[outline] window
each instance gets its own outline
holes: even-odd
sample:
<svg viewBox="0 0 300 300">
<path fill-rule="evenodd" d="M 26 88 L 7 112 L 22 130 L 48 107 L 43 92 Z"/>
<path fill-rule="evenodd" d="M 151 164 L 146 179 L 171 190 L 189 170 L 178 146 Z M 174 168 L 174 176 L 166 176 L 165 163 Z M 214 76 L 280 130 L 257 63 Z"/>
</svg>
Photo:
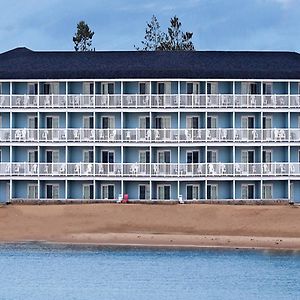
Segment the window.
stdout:
<svg viewBox="0 0 300 300">
<path fill-rule="evenodd" d="M 33 129 L 37 129 L 38 127 L 38 120 L 37 116 L 29 116 L 28 119 L 28 128 Z"/>
<path fill-rule="evenodd" d="M 212 128 L 217 128 L 217 116 L 208 116 L 207 119 L 207 128 L 211 129 Z"/>
<path fill-rule="evenodd" d="M 207 85 L 207 94 L 218 94 L 218 83 L 216 82 L 208 82 Z"/>
<path fill-rule="evenodd" d="M 250 129 L 255 128 L 255 117 L 253 116 L 242 116 L 241 119 L 241 127 L 243 128 Z"/>
<path fill-rule="evenodd" d="M 140 200 L 143 200 L 150 199 L 150 185 L 148 184 L 141 184 L 140 186 L 139 184 L 138 191 L 138 196 Z"/>
<path fill-rule="evenodd" d="M 28 153 L 28 162 L 31 163 L 37 163 L 38 161 L 38 151 L 36 150 L 29 150 Z"/>
<path fill-rule="evenodd" d="M 207 153 L 207 162 L 210 163 L 216 163 L 218 159 L 218 151 L 216 150 L 208 150 Z"/>
<path fill-rule="evenodd" d="M 197 150 L 193 151 L 187 151 L 187 155 L 186 156 L 187 162 L 188 164 L 199 163 L 199 151 Z"/>
<path fill-rule="evenodd" d="M 37 95 L 38 93 L 38 84 L 36 83 L 28 83 L 28 94 L 31 95 Z"/>
<path fill-rule="evenodd" d="M 199 185 L 187 185 L 186 195 L 186 199 L 189 200 L 195 200 L 199 199 Z"/>
<path fill-rule="evenodd" d="M 49 199 L 58 199 L 59 197 L 59 185 L 57 184 L 47 184 L 46 187 L 46 198 Z"/>
<path fill-rule="evenodd" d="M 114 94 L 115 90 L 114 83 L 102 83 L 101 86 L 101 90 L 102 94 Z"/>
<path fill-rule="evenodd" d="M 242 184 L 241 187 L 241 198 L 244 199 L 253 199 L 255 198 L 255 194 L 254 192 L 255 188 L 254 184 Z"/>
<path fill-rule="evenodd" d="M 92 163 L 94 160 L 94 154 L 93 150 L 84 150 L 83 153 L 83 162 L 86 163 Z"/>
<path fill-rule="evenodd" d="M 170 163 L 171 151 L 167 150 L 165 151 L 158 151 L 158 163 Z"/>
<path fill-rule="evenodd" d="M 94 126 L 94 120 L 93 116 L 84 116 L 83 119 L 83 128 L 93 128 Z"/>
<path fill-rule="evenodd" d="M 94 197 L 94 192 L 93 185 L 91 184 L 83 184 L 83 199 L 93 199 Z"/>
<path fill-rule="evenodd" d="M 271 163 L 272 161 L 272 150 L 263 150 L 262 155 L 263 156 L 262 159 L 263 163 Z"/>
<path fill-rule="evenodd" d="M 59 94 L 59 83 L 57 82 L 53 82 L 49 83 L 44 83 L 43 88 L 43 94 L 47 94 L 45 95 L 52 94 Z"/>
<path fill-rule="evenodd" d="M 169 185 L 158 185 L 157 189 L 157 193 L 158 197 L 156 197 L 160 200 L 170 200 L 170 194 L 171 186 Z"/>
<path fill-rule="evenodd" d="M 83 94 L 92 95 L 94 94 L 94 83 L 92 82 L 84 82 L 83 85 Z"/>
<path fill-rule="evenodd" d="M 254 163 L 255 157 L 255 151 L 253 150 L 242 150 L 241 153 L 241 162 L 245 164 L 250 163 Z"/>
<path fill-rule="evenodd" d="M 187 94 L 199 94 L 200 90 L 200 88 L 199 83 L 193 82 L 189 82 L 186 84 L 186 88 Z"/>
<path fill-rule="evenodd" d="M 273 84 L 271 83 L 263 83 L 263 93 L 267 95 L 273 94 L 272 93 Z"/>
<path fill-rule="evenodd" d="M 28 184 L 27 189 L 27 198 L 30 199 L 36 199 L 40 198 L 38 196 L 38 185 L 36 184 Z"/>
<path fill-rule="evenodd" d="M 150 85 L 149 83 L 141 82 L 139 84 L 139 94 L 149 94 L 150 92 Z"/>
<path fill-rule="evenodd" d="M 114 151 L 102 151 L 102 163 L 114 163 Z"/>
<path fill-rule="evenodd" d="M 208 184 L 207 187 L 207 199 L 218 199 L 218 184 Z"/>
<path fill-rule="evenodd" d="M 167 116 L 163 116 L 165 117 L 157 117 L 155 118 L 156 124 L 156 128 L 159 129 L 167 129 L 171 128 L 171 117 Z"/>
<path fill-rule="evenodd" d="M 150 151 L 148 150 L 141 150 L 139 153 L 139 163 L 150 163 Z"/>
<path fill-rule="evenodd" d="M 273 197 L 272 198 L 273 190 L 273 185 L 271 184 L 263 184 L 262 187 L 262 198 L 265 199 L 272 199 Z"/>
<path fill-rule="evenodd" d="M 102 185 L 102 199 L 112 199 L 116 198 L 114 197 L 115 191 L 114 192 L 115 188 L 114 185 Z"/>
<path fill-rule="evenodd" d="M 258 94 L 258 84 L 253 82 L 242 82 L 241 85 L 241 94 Z"/>
<path fill-rule="evenodd" d="M 264 129 L 268 129 L 272 128 L 272 116 L 263 116 L 263 127 Z"/>
<path fill-rule="evenodd" d="M 55 128 L 59 128 L 59 116 L 47 116 L 46 119 L 46 128 L 50 128 L 48 129 Z"/>
<path fill-rule="evenodd" d="M 110 129 L 115 128 L 115 118 L 112 116 L 104 116 L 106 117 L 102 117 L 102 129 Z"/>
<path fill-rule="evenodd" d="M 186 118 L 186 122 L 187 128 L 199 129 L 197 128 L 199 128 L 200 118 L 196 116 L 187 116 Z"/>
<path fill-rule="evenodd" d="M 146 129 L 150 128 L 150 117 L 146 116 L 142 116 L 144 117 L 140 117 L 139 120 L 139 128 L 144 129 Z"/>
<path fill-rule="evenodd" d="M 59 150 L 46 150 L 46 162 L 49 163 L 58 163 L 59 161 Z"/>
</svg>

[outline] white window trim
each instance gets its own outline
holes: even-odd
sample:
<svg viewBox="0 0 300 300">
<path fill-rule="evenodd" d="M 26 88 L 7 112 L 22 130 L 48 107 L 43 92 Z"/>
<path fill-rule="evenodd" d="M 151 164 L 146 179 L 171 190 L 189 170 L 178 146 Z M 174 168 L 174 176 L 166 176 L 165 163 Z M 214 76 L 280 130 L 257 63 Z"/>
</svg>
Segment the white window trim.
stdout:
<svg viewBox="0 0 300 300">
<path fill-rule="evenodd" d="M 249 152 L 253 152 L 253 160 L 254 162 L 252 163 L 255 163 L 255 157 L 256 159 L 255 154 L 255 150 L 249 149 L 247 150 L 241 150 L 241 163 L 243 163 L 242 160 L 243 154 L 246 153 L 247 153 L 247 163 L 250 163 L 248 162 L 249 160 Z"/>
<path fill-rule="evenodd" d="M 272 149 L 263 149 L 262 152 L 262 156 L 265 151 L 266 154 L 265 155 L 268 153 L 270 153 L 271 158 L 271 162 L 266 162 L 268 163 L 271 163 L 273 160 L 273 153 Z M 265 162 L 263 162 L 263 163 L 267 163 Z"/>
<path fill-rule="evenodd" d="M 160 118 L 161 119 L 166 119 L 170 121 L 168 121 L 170 124 L 170 128 L 160 128 L 163 129 L 171 129 L 172 127 L 172 117 L 168 115 L 162 115 L 160 116 L 156 116 L 155 119 L 155 126 L 156 124 L 156 120 Z M 159 129 L 158 127 L 157 129 Z"/>
<path fill-rule="evenodd" d="M 82 198 L 85 199 L 93 199 L 91 198 L 90 197 L 90 192 L 91 186 L 93 189 L 93 184 L 89 183 L 84 183 L 82 186 Z M 84 191 L 87 186 L 89 190 L 89 193 L 88 198 L 85 198 Z"/>
<path fill-rule="evenodd" d="M 267 184 L 263 184 L 262 187 L 262 194 L 263 192 L 262 197 L 262 199 L 268 199 L 270 198 L 266 198 L 265 196 L 266 192 L 265 194 L 265 189 L 266 187 L 270 187 L 271 189 L 271 195 L 270 199 L 273 199 L 273 184 L 269 183 Z"/>
<path fill-rule="evenodd" d="M 30 194 L 29 196 L 30 193 L 29 192 L 30 188 L 34 187 L 37 188 L 37 197 L 32 199 L 38 199 L 39 198 L 38 191 L 38 184 L 34 184 L 30 183 L 32 184 L 27 184 L 27 198 L 30 199 L 32 198 L 29 198 Z"/>
<path fill-rule="evenodd" d="M 198 153 L 198 164 L 200 160 L 200 150 L 187 150 L 186 153 L 186 161 L 187 163 L 188 154 L 191 153 L 192 153 L 192 157 L 193 155 L 193 153 L 196 152 Z"/>
<path fill-rule="evenodd" d="M 148 117 L 149 119 L 149 125 L 150 123 L 150 116 L 149 115 L 145 115 L 143 116 L 139 116 L 139 129 L 151 129 L 149 128 L 142 128 L 141 125 L 141 119 L 145 119 L 145 121 Z"/>
<path fill-rule="evenodd" d="M 170 156 L 170 162 L 171 164 L 172 158 L 171 154 L 172 154 L 171 150 L 158 150 L 157 153 L 157 163 L 159 163 L 158 160 L 159 162 L 159 157 L 161 153 L 164 153 L 169 152 Z"/>
<path fill-rule="evenodd" d="M 212 198 L 212 197 L 209 199 L 219 199 L 218 184 L 207 184 L 207 189 L 209 186 L 213 187 L 213 185 L 216 189 L 216 195 L 217 197 L 216 198 Z"/>
<path fill-rule="evenodd" d="M 211 82 L 213 81 L 208 81 L 207 84 L 207 91 L 205 92 L 208 92 L 208 86 L 210 83 L 211 87 L 211 94 L 209 95 L 215 95 L 219 94 L 219 90 L 217 89 L 219 89 L 218 84 L 219 83 L 215 81 Z M 212 92 L 213 90 L 217 92 L 213 93 Z"/>
<path fill-rule="evenodd" d="M 48 115 L 46 116 L 45 117 L 45 122 L 46 120 L 45 128 L 47 128 L 47 124 L 47 120 L 48 118 L 57 119 L 57 121 L 58 127 L 56 128 L 61 128 L 60 127 L 60 117 L 57 115 Z M 52 129 L 55 129 L 55 128 L 54 128 L 52 126 Z M 51 129 L 51 128 L 49 128 L 47 129 Z M 53 124 L 53 121 L 52 122 Z"/>
<path fill-rule="evenodd" d="M 84 117 L 83 115 L 83 119 L 82 123 L 83 121 L 82 127 L 85 129 L 93 129 L 93 127 L 91 128 L 87 127 L 89 128 L 84 127 L 85 121 L 86 120 L 88 120 L 89 125 L 90 124 L 90 120 L 91 118 L 94 122 L 94 119 L 92 115 L 90 116 L 85 115 Z"/>
<path fill-rule="evenodd" d="M 146 184 L 146 183 L 144 184 L 139 184 L 138 187 L 138 199 L 141 200 L 144 200 L 142 199 L 141 199 L 140 194 L 140 188 L 141 186 L 145 186 L 146 187 L 145 192 L 145 200 L 149 200 L 150 198 L 150 184 Z M 149 195 L 149 197 L 147 197 L 147 192 Z M 147 191 L 148 188 L 148 193 Z"/>
<path fill-rule="evenodd" d="M 198 120 L 198 130 L 200 127 L 200 116 L 196 115 L 187 115 L 186 118 L 186 128 L 190 129 L 194 129 L 191 127 L 187 127 L 188 123 L 189 118 L 191 120 L 194 118 L 197 118 Z M 191 124 L 192 124 L 192 120 L 191 122 L 190 120 Z"/>
<path fill-rule="evenodd" d="M 104 194 L 103 196 L 104 192 L 103 190 L 106 186 L 107 189 L 107 193 L 108 192 L 108 188 L 109 186 L 113 186 L 114 196 L 115 199 L 115 195 L 116 191 L 115 188 L 115 184 L 104 184 L 102 185 L 101 186 L 101 199 L 109 200 L 108 199 L 110 198 L 106 197 L 108 198 L 104 198 Z"/>
<path fill-rule="evenodd" d="M 194 200 L 200 199 L 200 185 L 198 184 L 187 184 L 186 187 L 186 199 L 188 199 L 188 194 L 187 189 L 190 185 L 192 188 L 192 193 L 193 195 L 193 191 L 194 187 L 197 187 L 198 189 L 197 198 L 195 199 L 194 198 L 191 200 Z"/>
<path fill-rule="evenodd" d="M 210 115 L 206 117 L 208 118 L 206 119 L 211 118 L 211 123 L 214 123 L 212 121 L 214 118 L 216 126 L 215 128 L 214 127 L 210 128 L 207 127 L 208 129 L 217 129 L 218 127 L 218 116 L 214 115 Z M 206 122 L 208 125 L 208 120 Z"/>
<path fill-rule="evenodd" d="M 220 152 L 216 149 L 209 149 L 208 148 L 207 153 L 210 152 L 211 152 L 215 153 L 216 159 L 216 163 L 218 163 L 218 155 L 219 157 L 218 152 Z M 207 156 L 208 158 L 208 155 Z"/>
<path fill-rule="evenodd" d="M 103 156 L 103 152 L 106 152 L 113 153 L 114 157 L 114 162 L 116 159 L 115 150 L 111 149 L 102 149 L 100 150 L 101 156 L 101 163 L 104 163 L 102 162 Z"/>
<path fill-rule="evenodd" d="M 34 125 L 35 123 L 35 119 L 39 119 L 38 118 L 37 116 L 28 116 L 27 119 L 27 127 L 30 128 L 30 121 L 33 120 L 34 120 Z M 33 129 L 32 127 L 31 129 Z"/>
<path fill-rule="evenodd" d="M 108 90 L 108 84 L 113 84 L 113 94 L 115 94 L 115 82 L 101 82 L 101 94 L 103 95 L 109 95 Z M 107 87 L 107 93 L 105 94 L 104 92 L 104 88 L 102 88 L 106 85 Z"/>
<path fill-rule="evenodd" d="M 200 82 L 195 82 L 187 81 L 186 84 L 186 91 L 187 93 L 187 88 L 188 84 L 192 84 L 193 86 L 193 93 L 191 94 L 196 95 L 200 94 Z M 198 93 L 197 91 L 198 89 Z"/>
<path fill-rule="evenodd" d="M 36 151 L 38 154 L 38 150 L 34 149 L 29 149 L 27 152 L 27 159 L 28 163 L 30 160 L 30 156 L 33 152 L 33 156 Z M 37 163 L 39 162 L 34 162 Z"/>
<path fill-rule="evenodd" d="M 110 122 L 109 120 L 110 124 L 112 119 L 112 124 L 115 126 L 107 128 L 110 129 L 114 129 L 116 128 L 115 117 L 116 116 L 104 115 L 102 116 L 101 117 L 101 129 L 105 129 L 103 127 L 103 119 L 105 118 L 109 118 L 110 120 Z"/>
<path fill-rule="evenodd" d="M 251 115 L 242 115 L 241 118 L 241 128 L 246 129 L 252 129 L 248 127 L 250 126 L 249 125 L 248 118 L 253 118 L 253 122 L 254 126 L 255 129 L 256 121 L 255 115 L 249 114 Z M 246 119 L 247 127 L 245 128 L 242 127 L 243 121 L 244 120 Z"/>
<path fill-rule="evenodd" d="M 139 155 L 139 162 L 140 164 L 140 159 L 141 153 L 145 153 L 145 158 L 146 156 L 147 158 L 147 154 L 146 153 L 149 152 L 149 161 L 150 159 L 150 150 L 146 149 L 144 150 L 140 150 L 138 151 Z"/>
<path fill-rule="evenodd" d="M 59 199 L 60 193 L 60 186 L 61 185 L 57 184 L 53 183 L 55 184 L 46 184 L 46 192 L 45 190 L 46 194 L 47 197 L 47 188 L 48 186 L 52 186 L 52 195 L 53 197 L 53 190 L 54 188 L 58 188 L 58 198 L 54 198 L 52 197 L 52 199 Z"/>
<path fill-rule="evenodd" d="M 254 198 L 252 199 L 255 199 L 256 192 L 255 189 L 255 184 L 251 184 L 253 183 L 249 184 L 241 184 L 241 197 L 243 200 L 242 195 L 242 190 L 245 186 L 247 189 L 247 198 L 245 199 L 249 199 L 248 195 L 249 191 L 248 188 L 249 186 L 253 186 L 253 192 Z"/>
<path fill-rule="evenodd" d="M 170 199 L 164 199 L 166 198 L 160 199 L 159 196 L 159 188 L 161 187 L 165 187 L 163 188 L 168 187 L 170 188 L 170 198 L 171 200 L 171 190 L 172 192 L 171 188 L 171 184 L 158 184 L 157 187 L 157 200 L 168 200 Z"/>
<path fill-rule="evenodd" d="M 47 160 L 47 153 L 49 152 L 53 152 L 52 155 L 53 158 L 53 153 L 56 152 L 58 153 L 58 157 L 60 161 L 60 150 L 56 149 L 46 149 L 45 152 L 46 155 L 45 160 Z"/>
<path fill-rule="evenodd" d="M 82 91 L 84 95 L 92 95 L 95 93 L 91 94 L 90 91 L 90 88 L 92 85 L 94 90 L 94 82 L 90 81 L 85 81 L 87 82 L 83 82 L 82 89 L 83 89 Z M 87 89 L 89 92 L 90 93 L 85 93 L 85 89 Z"/>
<path fill-rule="evenodd" d="M 89 162 L 85 162 L 84 160 L 86 152 L 87 153 L 88 153 L 88 158 L 90 154 L 89 153 L 92 152 L 93 154 L 93 161 L 94 159 L 94 151 L 91 149 L 83 149 L 82 154 L 83 154 L 82 158 L 82 162 L 87 163 L 91 163 Z"/>
</svg>

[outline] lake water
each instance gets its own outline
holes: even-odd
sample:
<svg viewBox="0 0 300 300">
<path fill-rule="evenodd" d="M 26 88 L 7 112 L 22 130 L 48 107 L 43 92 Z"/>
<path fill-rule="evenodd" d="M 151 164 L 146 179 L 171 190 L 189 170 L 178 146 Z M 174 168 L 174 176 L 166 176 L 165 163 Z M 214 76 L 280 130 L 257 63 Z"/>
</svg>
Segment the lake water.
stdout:
<svg viewBox="0 0 300 300">
<path fill-rule="evenodd" d="M 146 299 L 245 299 L 300 299 L 300 254 L 291 252 L 279 252 L 232 250 L 184 250 L 150 249 L 106 248 L 93 246 L 67 246 L 40 244 L 11 244 L 9 245 L 0 245 L 0 299 L 10 300 L 57 299 L 106 299 L 137 299 L 141 300 Z"/>
</svg>

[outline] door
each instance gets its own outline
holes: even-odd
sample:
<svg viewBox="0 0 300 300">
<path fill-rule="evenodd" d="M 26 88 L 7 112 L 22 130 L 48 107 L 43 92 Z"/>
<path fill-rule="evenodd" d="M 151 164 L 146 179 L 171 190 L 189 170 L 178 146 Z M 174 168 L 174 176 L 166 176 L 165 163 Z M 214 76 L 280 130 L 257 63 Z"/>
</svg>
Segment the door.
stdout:
<svg viewBox="0 0 300 300">
<path fill-rule="evenodd" d="M 207 119 L 207 138 L 210 139 L 217 139 L 218 135 L 217 125 L 218 127 L 217 120 L 217 116 L 208 116 Z"/>
<path fill-rule="evenodd" d="M 90 129 L 94 128 L 94 120 L 93 116 L 84 116 L 83 119 L 83 126 L 84 130 L 83 135 L 84 139 L 88 139 L 88 140 L 93 138 L 92 130 Z"/>
<path fill-rule="evenodd" d="M 207 163 L 217 163 L 217 150 L 208 150 L 207 153 Z"/>
<path fill-rule="evenodd" d="M 186 162 L 187 160 L 187 173 L 189 173 L 196 174 L 197 172 L 199 160 L 199 151 L 187 151 Z"/>
<path fill-rule="evenodd" d="M 200 90 L 200 88 L 199 83 L 188 82 L 186 85 L 186 90 L 187 94 L 199 94 Z"/>
<path fill-rule="evenodd" d="M 199 199 L 199 186 L 197 185 L 187 185 L 187 192 L 186 199 L 189 200 L 195 200 Z"/>
<path fill-rule="evenodd" d="M 83 199 L 93 199 L 94 197 L 94 192 L 93 185 L 91 184 L 84 184 L 83 187 Z"/>
<path fill-rule="evenodd" d="M 254 184 L 243 184 L 241 187 L 241 198 L 244 199 L 254 199 L 255 197 L 255 188 Z"/>
<path fill-rule="evenodd" d="M 193 129 L 197 129 L 199 128 L 200 118 L 196 116 L 189 116 L 186 118 L 186 122 L 187 128 Z"/>
<path fill-rule="evenodd" d="M 142 200 L 150 199 L 150 185 L 148 184 L 141 184 L 143 185 L 139 185 L 139 199 Z"/>
<path fill-rule="evenodd" d="M 263 116 L 263 136 L 264 140 L 271 140 L 272 138 L 273 127 L 272 122 L 272 116 Z"/>
<path fill-rule="evenodd" d="M 115 195 L 115 189 L 114 185 L 102 185 L 102 198 L 105 199 L 113 199 L 115 198 L 114 193 Z"/>
<path fill-rule="evenodd" d="M 59 117 L 57 116 L 48 116 L 50 117 L 46 117 L 46 128 L 49 129 L 47 137 L 49 139 L 54 139 L 58 140 L 59 138 L 59 132 L 55 129 L 59 128 Z"/>
<path fill-rule="evenodd" d="M 28 138 L 31 140 L 37 140 L 38 133 L 36 129 L 38 128 L 38 120 L 37 116 L 31 116 L 29 117 L 28 118 L 28 129 L 29 127 L 28 134 Z"/>
<path fill-rule="evenodd" d="M 142 116 L 144 117 L 140 117 L 139 120 L 140 135 L 139 138 L 142 139 L 146 139 L 148 130 L 150 127 L 150 117 L 146 116 Z M 149 137 L 150 139 L 150 136 Z"/>
<path fill-rule="evenodd" d="M 114 83 L 103 83 L 102 82 L 101 87 L 102 94 L 108 95 L 109 94 L 114 94 Z"/>
<path fill-rule="evenodd" d="M 49 199 L 58 199 L 59 197 L 59 185 L 53 184 L 47 184 L 46 187 L 46 198 Z"/>
<path fill-rule="evenodd" d="M 255 120 L 254 116 L 242 116 L 241 121 L 241 127 L 243 128 L 242 133 L 242 139 L 251 140 L 253 139 L 253 130 L 255 127 Z"/>
<path fill-rule="evenodd" d="M 218 83 L 216 82 L 208 82 L 207 85 L 207 94 L 218 94 Z"/>
<path fill-rule="evenodd" d="M 255 159 L 255 151 L 253 150 L 242 150 L 241 153 L 241 162 L 244 164 L 253 164 Z"/>
<path fill-rule="evenodd" d="M 59 161 L 59 151 L 57 150 L 46 150 L 46 162 L 49 163 L 58 163 Z"/>
<path fill-rule="evenodd" d="M 31 163 L 37 163 L 38 161 L 38 151 L 36 150 L 29 150 L 28 153 L 28 162 Z"/>
<path fill-rule="evenodd" d="M 216 184 L 208 184 L 207 187 L 207 199 L 218 199 L 218 185 Z"/>
<path fill-rule="evenodd" d="M 29 184 L 28 187 L 27 194 L 27 198 L 30 199 L 38 199 L 38 185 L 36 184 Z"/>
<path fill-rule="evenodd" d="M 114 151 L 102 151 L 102 163 L 105 165 L 103 166 L 106 173 L 114 173 L 114 168 L 115 156 Z"/>
<path fill-rule="evenodd" d="M 140 82 L 139 85 L 139 94 L 143 95 L 151 93 L 150 92 L 150 84 L 145 82 Z"/>
<path fill-rule="evenodd" d="M 92 82 L 84 82 L 83 85 L 83 94 L 88 95 L 93 95 L 94 93 L 94 83 Z"/>
<path fill-rule="evenodd" d="M 38 84 L 36 83 L 28 83 L 28 94 L 31 95 L 37 95 L 38 93 Z"/>
<path fill-rule="evenodd" d="M 93 163 L 94 161 L 94 151 L 92 150 L 84 150 L 83 153 L 83 162 L 86 163 Z"/>
<path fill-rule="evenodd" d="M 148 150 L 143 150 L 139 152 L 139 164 L 140 162 L 139 168 L 139 172 L 145 174 L 150 173 L 150 169 L 149 165 L 150 161 L 150 151 Z"/>
<path fill-rule="evenodd" d="M 271 199 L 273 198 L 272 193 L 273 188 L 272 184 L 263 184 L 262 189 L 262 198 L 265 199 Z"/>
<path fill-rule="evenodd" d="M 170 188 L 172 188 L 168 185 L 158 185 L 158 199 L 161 200 L 170 200 Z"/>
<path fill-rule="evenodd" d="M 115 128 L 115 118 L 113 117 L 102 117 L 102 128 L 105 129 L 110 129 Z"/>
<path fill-rule="evenodd" d="M 171 117 L 167 116 L 163 116 L 165 117 L 156 117 L 155 122 L 156 120 L 156 128 L 159 129 L 165 129 L 159 131 L 159 135 L 160 139 L 164 140 L 165 139 L 170 139 L 171 135 L 170 131 L 171 125 Z"/>
</svg>

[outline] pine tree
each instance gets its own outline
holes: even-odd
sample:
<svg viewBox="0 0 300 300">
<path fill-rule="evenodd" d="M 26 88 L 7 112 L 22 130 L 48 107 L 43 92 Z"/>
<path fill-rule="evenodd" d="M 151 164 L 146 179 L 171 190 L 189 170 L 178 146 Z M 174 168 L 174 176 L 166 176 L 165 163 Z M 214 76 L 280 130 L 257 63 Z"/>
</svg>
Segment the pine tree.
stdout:
<svg viewBox="0 0 300 300">
<path fill-rule="evenodd" d="M 80 21 L 77 25 L 77 33 L 76 31 L 74 38 L 73 36 L 73 41 L 75 45 L 74 47 L 75 51 L 91 51 L 92 41 L 92 37 L 93 39 L 94 32 L 90 30 L 89 26 L 84 22 L 86 21 Z"/>
</svg>

